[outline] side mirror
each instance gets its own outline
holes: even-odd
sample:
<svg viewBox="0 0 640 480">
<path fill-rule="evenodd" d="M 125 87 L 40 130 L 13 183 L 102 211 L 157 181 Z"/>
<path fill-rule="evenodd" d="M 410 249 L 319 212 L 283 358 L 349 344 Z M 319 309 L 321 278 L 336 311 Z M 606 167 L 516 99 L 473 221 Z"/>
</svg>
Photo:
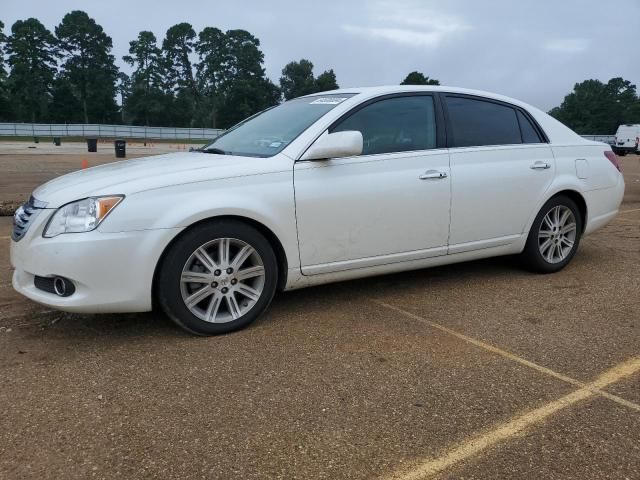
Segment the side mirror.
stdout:
<svg viewBox="0 0 640 480">
<path fill-rule="evenodd" d="M 330 134 L 326 132 L 318 138 L 312 146 L 306 151 L 300 160 L 321 160 L 325 159 L 347 157 L 361 155 L 363 148 L 363 138 L 361 132 L 357 131 L 343 131 Z"/>
</svg>

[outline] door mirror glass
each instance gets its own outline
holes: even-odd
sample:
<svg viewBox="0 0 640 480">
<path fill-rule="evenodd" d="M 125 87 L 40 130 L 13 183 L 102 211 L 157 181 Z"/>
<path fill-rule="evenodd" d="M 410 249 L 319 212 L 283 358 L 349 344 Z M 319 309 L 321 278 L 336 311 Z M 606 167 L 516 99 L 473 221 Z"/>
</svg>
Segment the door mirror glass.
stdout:
<svg viewBox="0 0 640 480">
<path fill-rule="evenodd" d="M 300 160 L 318 160 L 356 156 L 361 155 L 363 148 L 363 137 L 360 131 L 341 131 L 343 132 L 330 133 L 326 132 L 318 138 L 310 148 L 306 151 Z"/>
</svg>

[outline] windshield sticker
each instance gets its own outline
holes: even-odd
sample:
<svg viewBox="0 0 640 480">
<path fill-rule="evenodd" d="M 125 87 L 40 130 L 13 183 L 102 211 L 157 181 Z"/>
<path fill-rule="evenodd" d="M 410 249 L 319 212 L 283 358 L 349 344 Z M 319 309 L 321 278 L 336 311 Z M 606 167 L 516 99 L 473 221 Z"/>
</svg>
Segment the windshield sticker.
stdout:
<svg viewBox="0 0 640 480">
<path fill-rule="evenodd" d="M 269 144 L 269 147 L 272 148 L 276 148 L 280 147 L 283 143 L 283 142 L 276 141 Z"/>
<path fill-rule="evenodd" d="M 348 99 L 347 97 L 322 97 L 310 102 L 310 104 L 336 105 Z"/>
</svg>

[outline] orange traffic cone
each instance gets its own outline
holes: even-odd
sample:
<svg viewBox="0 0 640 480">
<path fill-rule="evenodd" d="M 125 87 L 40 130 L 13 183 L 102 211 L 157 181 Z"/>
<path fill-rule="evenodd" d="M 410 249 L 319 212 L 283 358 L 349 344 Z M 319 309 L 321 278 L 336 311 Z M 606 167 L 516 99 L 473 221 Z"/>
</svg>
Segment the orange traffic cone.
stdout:
<svg viewBox="0 0 640 480">
<path fill-rule="evenodd" d="M 88 168 L 88 160 L 86 159 L 82 159 L 81 168 L 84 169 Z"/>
</svg>

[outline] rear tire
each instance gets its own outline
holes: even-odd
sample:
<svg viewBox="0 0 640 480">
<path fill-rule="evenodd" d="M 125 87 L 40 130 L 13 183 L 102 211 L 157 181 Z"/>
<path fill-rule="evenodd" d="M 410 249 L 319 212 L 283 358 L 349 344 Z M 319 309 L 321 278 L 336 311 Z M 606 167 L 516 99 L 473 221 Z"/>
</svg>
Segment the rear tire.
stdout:
<svg viewBox="0 0 640 480">
<path fill-rule="evenodd" d="M 531 227 L 524 250 L 521 257 L 525 265 L 529 270 L 539 273 L 553 273 L 561 270 L 572 260 L 578 248 L 583 226 L 583 220 L 576 204 L 572 199 L 564 195 L 558 195 L 546 202 L 536 217 Z"/>
<path fill-rule="evenodd" d="M 252 226 L 236 220 L 219 220 L 197 225 L 181 235 L 164 255 L 158 276 L 156 297 L 163 310 L 177 325 L 189 332 L 198 335 L 211 335 L 227 333 L 246 327 L 260 316 L 268 307 L 275 293 L 278 278 L 277 261 L 273 250 L 267 239 Z"/>
</svg>

